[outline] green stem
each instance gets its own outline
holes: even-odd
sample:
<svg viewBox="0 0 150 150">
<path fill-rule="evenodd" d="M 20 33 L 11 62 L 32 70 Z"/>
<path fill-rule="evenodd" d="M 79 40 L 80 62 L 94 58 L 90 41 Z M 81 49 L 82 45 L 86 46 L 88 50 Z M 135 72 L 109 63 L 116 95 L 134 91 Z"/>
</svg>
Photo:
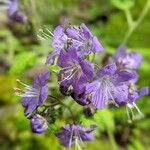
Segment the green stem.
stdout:
<svg viewBox="0 0 150 150">
<path fill-rule="evenodd" d="M 129 27 L 128 31 L 125 36 L 123 41 L 122 44 L 126 44 L 126 43 L 132 34 L 142 21 L 147 13 L 148 13 L 148 11 L 150 7 L 150 0 L 147 0 L 147 1 L 144 7 L 142 12 L 141 13 L 139 17 L 136 21 L 133 21 L 131 14 L 129 10 L 125 10 L 125 14 L 128 22 Z"/>
<path fill-rule="evenodd" d="M 118 146 L 117 145 L 112 131 L 111 133 L 111 130 L 107 129 L 107 133 L 111 144 L 112 146 L 112 150 L 118 150 Z"/>
<path fill-rule="evenodd" d="M 131 27 L 134 22 L 133 19 L 131 15 L 131 13 L 129 9 L 128 9 L 124 11 L 126 12 L 125 13 L 126 17 L 129 27 Z"/>
<path fill-rule="evenodd" d="M 64 103 L 59 99 L 51 95 L 49 96 L 52 98 L 53 98 L 59 102 L 59 104 L 60 104 L 65 107 L 66 107 L 68 111 L 69 111 L 71 116 L 72 116 L 73 122 L 75 124 L 76 124 L 75 117 L 72 111 L 69 106 Z"/>
</svg>

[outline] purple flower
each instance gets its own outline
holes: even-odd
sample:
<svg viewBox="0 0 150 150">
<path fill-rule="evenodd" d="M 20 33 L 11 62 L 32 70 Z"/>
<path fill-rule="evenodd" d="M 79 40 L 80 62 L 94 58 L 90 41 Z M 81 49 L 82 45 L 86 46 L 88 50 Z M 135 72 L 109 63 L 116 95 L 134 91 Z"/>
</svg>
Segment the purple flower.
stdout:
<svg viewBox="0 0 150 150">
<path fill-rule="evenodd" d="M 8 18 L 14 21 L 21 23 L 25 23 L 27 21 L 27 17 L 25 13 L 24 12 L 19 10 L 19 0 L 4 0 L 4 3 L 6 7 L 7 11 Z"/>
<path fill-rule="evenodd" d="M 80 84 L 81 82 L 83 83 L 89 81 L 91 81 L 93 77 L 93 65 L 89 63 L 89 62 L 78 57 L 77 53 L 75 49 L 69 49 L 68 52 L 66 52 L 62 50 L 58 59 L 58 66 L 62 67 L 62 68 L 59 73 L 58 80 L 61 86 L 68 88 L 71 84 L 74 88 L 74 85 Z"/>
<path fill-rule="evenodd" d="M 98 70 L 97 73 L 97 79 L 91 83 L 87 84 L 86 89 L 86 93 L 91 95 L 91 101 L 94 106 L 98 109 L 102 109 L 108 104 L 108 100 L 110 99 L 118 106 L 116 102 L 116 99 L 122 100 L 127 99 L 128 95 L 128 87 L 125 83 L 130 80 L 134 79 L 136 76 L 134 72 L 121 71 L 117 71 L 117 68 L 115 64 L 110 64 Z"/>
<path fill-rule="evenodd" d="M 23 106 L 24 108 L 25 106 L 25 115 L 27 115 L 33 112 L 36 108 L 36 107 L 41 106 L 42 106 L 44 101 L 46 100 L 48 93 L 48 88 L 47 81 L 49 77 L 50 73 L 50 72 L 47 71 L 41 74 L 36 76 L 34 79 L 32 87 L 25 84 L 20 81 L 19 81 L 25 88 L 25 89 L 23 94 L 19 93 L 17 93 L 15 94 L 22 97 L 21 102 Z"/>
<path fill-rule="evenodd" d="M 75 90 L 71 93 L 71 97 L 79 104 L 83 106 L 87 105 L 91 103 L 90 98 L 88 94 L 86 94 L 86 91 L 85 87 L 80 90 L 82 91 L 76 92 Z"/>
<path fill-rule="evenodd" d="M 72 42 L 72 46 L 76 48 L 78 52 L 79 56 L 83 56 L 87 55 L 91 52 L 95 52 L 94 53 L 103 51 L 103 47 L 102 46 L 99 42 L 96 36 L 93 36 L 89 29 L 87 27 L 83 22 L 79 27 L 77 26 L 70 26 L 66 29 L 66 33 L 70 39 L 70 42 Z"/>
<path fill-rule="evenodd" d="M 84 141 L 90 141 L 94 140 L 94 138 L 92 134 L 91 133 L 94 129 L 95 131 L 96 126 L 94 125 L 93 124 L 89 130 L 88 130 L 84 128 L 84 127 L 80 125 L 69 124 L 64 127 L 62 127 L 60 132 L 55 135 L 59 138 L 60 142 L 60 144 L 66 147 L 70 147 L 73 144 L 75 144 L 75 147 L 79 149 L 81 149 L 82 145 Z"/>
<path fill-rule="evenodd" d="M 53 35 L 52 42 L 53 51 L 48 55 L 46 63 L 50 65 L 53 64 L 55 56 L 59 56 L 61 50 L 66 50 L 66 52 L 69 48 L 73 48 L 76 49 L 78 56 L 81 57 L 87 55 L 91 52 L 99 52 L 103 51 L 103 49 L 102 45 L 101 45 L 96 37 L 92 35 L 92 34 L 86 26 L 85 24 L 81 24 L 81 26 L 75 27 L 77 26 L 68 25 L 70 26 L 61 25 L 57 26 L 54 31 Z"/>
<path fill-rule="evenodd" d="M 33 133 L 37 133 L 40 134 L 45 132 L 48 128 L 48 124 L 45 118 L 38 114 L 37 114 L 33 116 L 30 121 L 30 125 Z"/>
<path fill-rule="evenodd" d="M 11 0 L 7 1 L 8 3 L 8 8 L 9 6 L 8 11 L 8 17 L 11 18 L 12 18 L 14 14 L 18 11 L 18 4 L 19 4 L 18 0 Z"/>
<path fill-rule="evenodd" d="M 140 110 L 139 109 L 135 102 L 141 97 L 146 95 L 150 92 L 149 91 L 148 87 L 142 87 L 142 88 L 138 90 L 134 84 L 130 82 L 129 84 L 128 82 L 128 98 L 121 101 L 122 100 L 117 99 L 117 101 L 116 101 L 118 105 L 125 105 L 126 103 L 126 109 L 129 123 L 130 122 L 132 122 L 134 120 L 142 118 L 144 116 Z"/>
<path fill-rule="evenodd" d="M 86 88 L 87 82 L 85 82 L 83 78 L 80 78 L 79 82 L 75 82 L 74 84 L 73 91 L 71 94 L 71 97 L 79 104 L 83 106 L 87 105 L 91 103 L 90 99 L 89 94 L 86 93 Z"/>
<path fill-rule="evenodd" d="M 143 57 L 139 54 L 136 52 L 132 52 L 128 53 L 126 50 L 126 47 L 122 46 L 120 46 L 117 51 L 115 55 L 114 56 L 114 60 L 120 68 L 135 69 L 137 69 L 140 65 L 143 59 Z"/>
<path fill-rule="evenodd" d="M 63 25 L 60 25 L 58 26 L 54 29 L 52 41 L 52 45 L 53 51 L 48 55 L 46 63 L 50 65 L 53 64 L 54 60 L 55 57 L 58 56 L 59 56 L 61 50 L 65 48 L 65 46 L 67 43 L 67 35 L 65 33 L 65 29 Z"/>
</svg>

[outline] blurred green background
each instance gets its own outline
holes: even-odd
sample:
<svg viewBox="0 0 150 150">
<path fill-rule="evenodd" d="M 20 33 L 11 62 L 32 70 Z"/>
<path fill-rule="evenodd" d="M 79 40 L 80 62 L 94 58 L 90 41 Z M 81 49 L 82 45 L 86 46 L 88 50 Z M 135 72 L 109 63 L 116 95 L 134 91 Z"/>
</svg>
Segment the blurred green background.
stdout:
<svg viewBox="0 0 150 150">
<path fill-rule="evenodd" d="M 28 23 L 22 24 L 17 23 L 10 20 L 7 17 L 6 11 L 0 11 L 0 150 L 47 150 L 61 150 L 65 149 L 60 146 L 56 137 L 50 132 L 43 135 L 36 135 L 31 132 L 28 120 L 24 117 L 23 110 L 21 106 L 19 98 L 15 97 L 13 88 L 17 86 L 16 79 L 20 79 L 25 82 L 29 83 L 35 74 L 36 74 L 43 68 L 42 64 L 44 64 L 47 54 L 51 52 L 50 41 L 40 41 L 37 36 L 39 28 L 45 25 L 51 30 L 66 18 L 73 24 L 80 24 L 84 21 L 90 29 L 100 40 L 107 53 L 114 53 L 116 48 L 121 44 L 128 30 L 128 25 L 124 10 L 126 8 L 130 8 L 133 18 L 136 19 L 140 16 L 142 10 L 145 6 L 147 0 L 20 0 L 20 7 L 28 16 Z M 98 112 L 99 116 L 95 116 L 98 128 L 95 132 L 96 140 L 93 142 L 87 142 L 86 145 L 88 150 L 109 150 L 117 146 L 119 150 L 150 150 L 150 96 L 149 95 L 140 99 L 137 104 L 141 110 L 145 115 L 145 118 L 134 122 L 132 124 L 128 124 L 125 110 L 125 106 L 118 109 L 108 109 Z M 149 75 L 150 71 L 150 10 L 126 43 L 129 49 L 133 49 L 143 55 L 144 61 L 141 67 L 138 71 L 140 78 L 138 85 L 141 86 L 150 85 L 150 79 Z M 56 80 L 52 75 L 50 82 L 50 93 L 61 94 L 54 89 L 58 88 Z M 88 123 L 93 122 L 93 120 L 88 121 L 83 119 L 85 124 L 88 125 Z M 97 55 L 97 60 L 100 59 Z"/>
</svg>

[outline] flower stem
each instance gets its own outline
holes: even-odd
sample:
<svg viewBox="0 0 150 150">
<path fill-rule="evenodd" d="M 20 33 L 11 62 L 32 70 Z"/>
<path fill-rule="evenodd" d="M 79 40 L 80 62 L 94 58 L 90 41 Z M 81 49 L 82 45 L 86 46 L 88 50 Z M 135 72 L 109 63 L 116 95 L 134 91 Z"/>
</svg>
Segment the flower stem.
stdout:
<svg viewBox="0 0 150 150">
<path fill-rule="evenodd" d="M 59 104 L 60 104 L 65 107 L 66 107 L 68 111 L 69 111 L 71 116 L 72 116 L 73 122 L 75 124 L 76 124 L 75 117 L 72 111 L 69 106 L 64 103 L 59 99 L 51 95 L 48 95 L 52 98 L 53 98 L 59 102 Z"/>
<path fill-rule="evenodd" d="M 123 40 L 122 44 L 126 44 L 128 40 L 132 34 L 142 21 L 148 12 L 148 11 L 150 7 L 150 0 L 147 0 L 147 1 L 144 7 L 142 12 L 141 13 L 139 17 L 135 22 L 132 18 L 131 12 L 128 10 L 126 10 L 124 11 L 128 22 L 129 27 L 128 31 L 125 36 Z"/>
<path fill-rule="evenodd" d="M 114 138 L 113 132 L 109 129 L 107 129 L 107 133 L 111 144 L 112 146 L 112 150 L 118 150 L 118 147 Z"/>
</svg>

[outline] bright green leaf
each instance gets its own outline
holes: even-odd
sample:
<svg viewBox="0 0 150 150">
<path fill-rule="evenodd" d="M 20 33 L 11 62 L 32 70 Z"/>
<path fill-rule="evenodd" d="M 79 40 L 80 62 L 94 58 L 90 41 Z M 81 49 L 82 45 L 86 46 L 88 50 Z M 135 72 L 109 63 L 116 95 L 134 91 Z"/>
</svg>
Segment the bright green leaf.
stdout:
<svg viewBox="0 0 150 150">
<path fill-rule="evenodd" d="M 15 57 L 15 58 L 14 62 L 9 71 L 10 74 L 18 74 L 22 72 L 30 66 L 35 63 L 36 57 L 34 53 L 30 52 L 24 52 L 19 54 Z"/>
</svg>

